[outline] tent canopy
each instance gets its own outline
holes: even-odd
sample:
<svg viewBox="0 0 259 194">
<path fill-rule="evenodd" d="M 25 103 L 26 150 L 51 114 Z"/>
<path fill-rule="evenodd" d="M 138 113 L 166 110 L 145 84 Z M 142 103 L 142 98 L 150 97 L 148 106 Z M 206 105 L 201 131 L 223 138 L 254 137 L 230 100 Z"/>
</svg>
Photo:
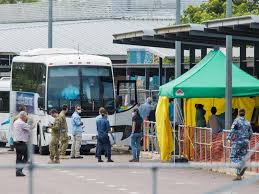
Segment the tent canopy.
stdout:
<svg viewBox="0 0 259 194">
<path fill-rule="evenodd" d="M 190 70 L 178 78 L 160 87 L 159 92 L 159 96 L 165 96 L 171 98 L 221 98 L 225 97 L 226 77 L 226 58 L 224 54 L 219 50 L 212 51 Z M 232 70 L 233 75 L 232 82 L 232 95 L 237 97 L 246 96 L 259 96 L 259 80 L 245 72 L 238 67 L 236 65 L 232 64 L 233 69 Z"/>
</svg>

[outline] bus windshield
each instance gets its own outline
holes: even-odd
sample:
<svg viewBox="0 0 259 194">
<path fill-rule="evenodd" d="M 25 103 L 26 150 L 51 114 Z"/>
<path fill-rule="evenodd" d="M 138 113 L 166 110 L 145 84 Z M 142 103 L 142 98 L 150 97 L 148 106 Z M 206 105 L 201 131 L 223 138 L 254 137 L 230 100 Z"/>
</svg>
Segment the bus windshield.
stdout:
<svg viewBox="0 0 259 194">
<path fill-rule="evenodd" d="M 114 96 L 113 81 L 112 76 L 111 67 L 95 66 L 57 66 L 53 67 L 49 67 L 48 78 L 47 106 L 49 110 L 53 108 L 57 109 L 61 109 L 62 105 L 64 104 L 68 105 L 69 109 L 69 115 L 72 114 L 76 105 L 81 105 L 82 109 L 82 116 L 97 116 L 100 107 L 105 107 L 109 113 L 113 113 L 115 109 L 114 104 Z"/>
</svg>

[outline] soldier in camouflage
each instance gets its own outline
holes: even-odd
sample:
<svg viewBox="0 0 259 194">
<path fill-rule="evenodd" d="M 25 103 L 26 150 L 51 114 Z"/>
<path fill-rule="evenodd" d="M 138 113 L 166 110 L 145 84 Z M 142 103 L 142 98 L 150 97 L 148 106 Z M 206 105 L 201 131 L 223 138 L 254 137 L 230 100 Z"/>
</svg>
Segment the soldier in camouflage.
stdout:
<svg viewBox="0 0 259 194">
<path fill-rule="evenodd" d="M 68 145 L 69 138 L 68 135 L 68 128 L 66 120 L 66 116 L 65 116 L 68 110 L 68 106 L 67 105 L 63 105 L 62 107 L 62 111 L 60 112 L 59 116 L 61 120 L 61 122 L 62 128 L 61 126 L 60 140 L 61 144 L 60 145 L 60 159 L 68 159 L 67 155 L 66 157 L 66 152 Z"/>
<path fill-rule="evenodd" d="M 240 109 L 239 113 L 239 117 L 235 119 L 232 125 L 230 133 L 227 138 L 228 140 L 232 142 L 231 149 L 230 159 L 233 163 L 238 165 L 237 169 L 236 170 L 236 175 L 237 175 L 234 181 L 238 181 L 241 180 L 247 168 L 245 167 L 246 157 L 248 150 L 251 137 L 253 133 L 251 126 L 249 122 L 245 120 L 245 111 L 244 109 Z"/>
<path fill-rule="evenodd" d="M 62 128 L 62 120 L 59 116 L 58 111 L 54 109 L 53 108 L 50 112 L 51 116 L 55 118 L 55 120 L 53 124 L 48 127 L 52 129 L 51 134 L 51 141 L 49 147 L 50 155 L 50 159 L 49 164 L 56 164 L 60 163 L 59 156 L 59 147 L 60 135 L 60 131 Z"/>
</svg>

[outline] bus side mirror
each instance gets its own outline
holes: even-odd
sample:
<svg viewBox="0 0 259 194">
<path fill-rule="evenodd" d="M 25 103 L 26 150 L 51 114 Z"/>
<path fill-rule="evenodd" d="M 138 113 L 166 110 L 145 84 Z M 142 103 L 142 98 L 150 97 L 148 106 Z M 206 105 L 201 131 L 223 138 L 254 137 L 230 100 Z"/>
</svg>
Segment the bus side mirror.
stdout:
<svg viewBox="0 0 259 194">
<path fill-rule="evenodd" d="M 45 98 L 43 97 L 39 97 L 38 100 L 38 108 L 43 109 L 44 109 L 44 104 Z"/>
</svg>

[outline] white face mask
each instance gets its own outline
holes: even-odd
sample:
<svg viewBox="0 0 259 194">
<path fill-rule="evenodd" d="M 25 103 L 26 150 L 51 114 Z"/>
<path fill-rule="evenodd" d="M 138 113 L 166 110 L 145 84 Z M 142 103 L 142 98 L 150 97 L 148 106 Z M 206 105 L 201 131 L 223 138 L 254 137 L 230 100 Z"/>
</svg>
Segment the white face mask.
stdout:
<svg viewBox="0 0 259 194">
<path fill-rule="evenodd" d="M 82 111 L 80 110 L 76 111 L 80 114 Z"/>
<path fill-rule="evenodd" d="M 132 114 L 132 117 L 136 116 L 135 115 L 134 111 Z"/>
</svg>

